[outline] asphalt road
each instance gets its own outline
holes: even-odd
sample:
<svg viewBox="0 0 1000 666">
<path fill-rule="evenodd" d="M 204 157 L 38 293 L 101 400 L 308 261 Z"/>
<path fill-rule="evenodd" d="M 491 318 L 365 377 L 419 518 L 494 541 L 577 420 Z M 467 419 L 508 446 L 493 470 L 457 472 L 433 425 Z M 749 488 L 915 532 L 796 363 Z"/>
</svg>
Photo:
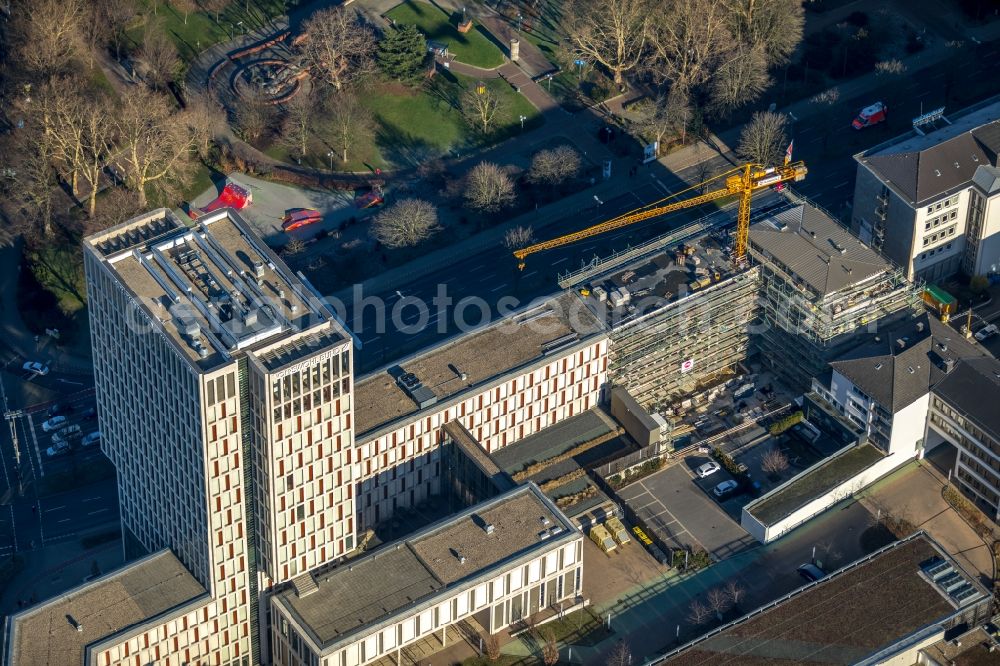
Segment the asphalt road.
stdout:
<svg viewBox="0 0 1000 666">
<path fill-rule="evenodd" d="M 98 429 L 97 420 L 84 418 L 85 411 L 94 406 L 93 389 L 78 390 L 86 378 L 52 372 L 43 377 L 22 373 L 18 362 L 8 364 L 3 381 L 9 401 L 9 417 L 5 428 L 0 429 L 0 462 L 2 493 L 6 504 L 0 507 L 0 555 L 28 552 L 54 542 L 71 540 L 89 531 L 119 525 L 119 516 L 116 484 L 113 478 L 74 487 L 38 498 L 38 484 L 55 474 L 71 479 L 91 465 L 107 463 L 98 447 L 81 449 L 75 439 L 73 450 L 68 454 L 56 457 L 47 456 L 46 450 L 51 444 L 52 433 L 44 433 L 41 425 L 47 419 L 51 401 L 19 408 L 15 396 L 19 391 L 24 394 L 23 385 L 43 385 L 51 391 L 65 391 L 58 400 L 67 416 L 67 425 L 81 425 L 81 436 Z M 18 464 L 11 432 L 12 426 L 17 437 L 20 460 Z"/>
<path fill-rule="evenodd" d="M 725 210 L 704 206 L 698 209 L 644 222 L 579 243 L 529 257 L 524 271 L 518 271 L 515 259 L 501 246 L 467 257 L 460 257 L 447 269 L 435 271 L 381 292 L 363 295 L 364 299 L 347 304 L 347 322 L 361 344 L 356 354 L 357 372 L 363 373 L 388 364 L 455 335 L 527 306 L 534 301 L 558 292 L 558 275 L 578 268 L 598 255 L 603 256 L 638 244 L 711 214 L 719 225 L 734 224 L 735 212 L 731 205 Z M 641 171 L 633 188 L 577 214 L 570 215 L 548 226 L 536 235 L 547 238 L 591 225 L 659 200 L 688 186 L 676 176 L 661 169 L 657 171 Z M 755 210 L 759 212 L 785 201 L 767 190 L 755 197 Z"/>
</svg>

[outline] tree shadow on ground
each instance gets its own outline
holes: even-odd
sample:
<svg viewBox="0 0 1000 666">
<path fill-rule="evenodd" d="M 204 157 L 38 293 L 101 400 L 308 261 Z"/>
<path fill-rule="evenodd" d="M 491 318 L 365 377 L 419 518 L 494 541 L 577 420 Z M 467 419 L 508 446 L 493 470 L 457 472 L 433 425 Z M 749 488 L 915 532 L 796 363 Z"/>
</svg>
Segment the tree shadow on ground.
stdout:
<svg viewBox="0 0 1000 666">
<path fill-rule="evenodd" d="M 424 140 L 394 126 L 380 123 L 375 133 L 374 141 L 384 159 L 397 167 L 415 167 L 429 160 L 439 156 L 440 150 Z"/>
</svg>

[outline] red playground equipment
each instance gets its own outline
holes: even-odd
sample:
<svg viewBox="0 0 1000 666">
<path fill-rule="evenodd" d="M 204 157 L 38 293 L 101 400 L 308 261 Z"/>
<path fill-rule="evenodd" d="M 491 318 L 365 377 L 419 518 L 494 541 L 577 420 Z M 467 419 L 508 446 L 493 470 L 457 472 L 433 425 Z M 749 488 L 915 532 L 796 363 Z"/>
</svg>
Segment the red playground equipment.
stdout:
<svg viewBox="0 0 1000 666">
<path fill-rule="evenodd" d="M 252 193 L 250 187 L 228 179 L 218 197 L 200 209 L 193 206 L 189 208 L 188 215 L 193 219 L 205 214 L 224 208 L 232 208 L 238 211 L 252 205 Z"/>
<path fill-rule="evenodd" d="M 288 211 L 282 220 L 282 229 L 287 232 L 322 221 L 322 215 L 317 209 L 300 208 L 302 209 L 292 209 Z"/>
</svg>

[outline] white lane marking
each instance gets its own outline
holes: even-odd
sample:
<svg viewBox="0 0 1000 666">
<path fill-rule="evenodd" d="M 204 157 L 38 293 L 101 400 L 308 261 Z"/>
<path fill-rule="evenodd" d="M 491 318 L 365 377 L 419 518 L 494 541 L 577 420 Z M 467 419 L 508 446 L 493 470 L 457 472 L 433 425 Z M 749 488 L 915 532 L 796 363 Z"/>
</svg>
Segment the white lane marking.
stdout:
<svg viewBox="0 0 1000 666">
<path fill-rule="evenodd" d="M 41 463 L 42 459 L 38 444 L 38 440 L 36 434 L 33 421 L 33 416 L 29 414 L 28 416 L 29 430 L 31 434 L 36 455 L 39 461 L 39 469 L 41 477 L 45 475 L 44 467 Z M 32 469 L 35 469 L 30 454 L 28 456 Z"/>
<path fill-rule="evenodd" d="M 93 511 L 87 513 L 89 514 L 86 515 L 95 515 L 104 512 L 108 511 L 110 509 L 104 508 Z"/>
<path fill-rule="evenodd" d="M 522 277 L 526 278 L 531 276 L 532 275 L 537 274 L 537 271 L 530 271 L 530 272 L 523 274 L 524 275 Z"/>
<path fill-rule="evenodd" d="M 838 189 L 842 187 L 850 185 L 850 181 L 845 181 L 833 187 L 832 189 Z"/>
<path fill-rule="evenodd" d="M 66 508 L 64 504 L 60 506 L 54 507 L 46 509 L 44 509 L 45 512 L 49 512 L 51 511 L 58 510 Z"/>
<path fill-rule="evenodd" d="M 569 260 L 568 256 L 554 262 L 553 263 L 552 265 L 557 265 L 561 263 Z"/>
<path fill-rule="evenodd" d="M 490 290 L 490 293 L 495 293 L 500 291 L 506 289 L 508 285 L 504 284 L 503 284 L 494 289 Z"/>
</svg>

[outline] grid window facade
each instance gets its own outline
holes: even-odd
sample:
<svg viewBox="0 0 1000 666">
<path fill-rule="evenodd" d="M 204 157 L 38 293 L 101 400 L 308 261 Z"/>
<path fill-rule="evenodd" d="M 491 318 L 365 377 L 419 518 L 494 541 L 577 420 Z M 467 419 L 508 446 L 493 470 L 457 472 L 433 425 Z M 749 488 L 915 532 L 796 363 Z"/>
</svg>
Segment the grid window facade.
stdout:
<svg viewBox="0 0 1000 666">
<path fill-rule="evenodd" d="M 392 516 L 396 510 L 415 505 L 440 492 L 441 473 L 440 446 L 447 439 L 442 426 L 452 420 L 459 420 L 489 453 L 508 446 L 545 428 L 595 407 L 599 402 L 602 388 L 607 381 L 608 343 L 606 339 L 551 361 L 543 366 L 499 383 L 438 412 L 418 414 L 412 421 L 356 445 L 355 478 L 359 485 L 358 530 L 366 529 Z"/>
</svg>

